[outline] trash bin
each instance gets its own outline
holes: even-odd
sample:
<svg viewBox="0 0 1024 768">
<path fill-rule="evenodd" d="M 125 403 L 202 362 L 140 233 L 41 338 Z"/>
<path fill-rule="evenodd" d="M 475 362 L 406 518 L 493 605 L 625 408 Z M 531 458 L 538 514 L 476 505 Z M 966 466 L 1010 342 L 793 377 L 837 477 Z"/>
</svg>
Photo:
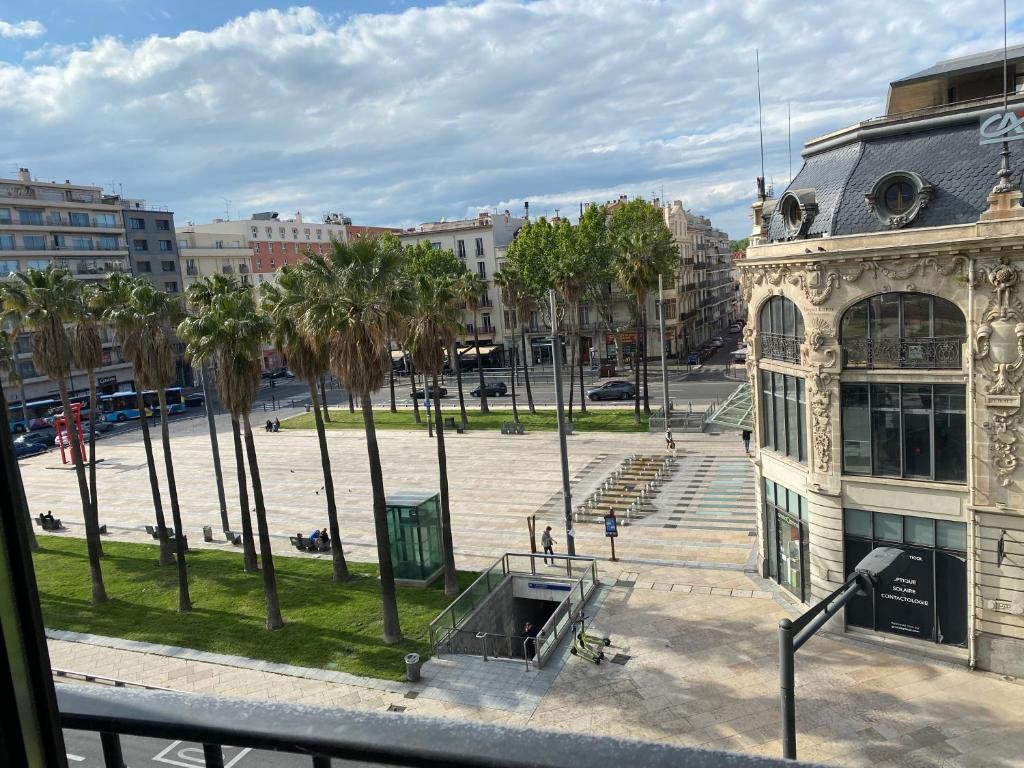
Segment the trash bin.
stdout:
<svg viewBox="0 0 1024 768">
<path fill-rule="evenodd" d="M 213 542 L 213 533 L 212 526 L 204 525 L 203 528 L 203 534 L 204 542 Z"/>
<path fill-rule="evenodd" d="M 444 417 L 444 425 L 445 429 L 455 429 L 455 417 Z"/>
<path fill-rule="evenodd" d="M 311 404 L 307 404 L 306 403 L 305 408 L 306 413 L 310 413 L 311 409 Z"/>
<path fill-rule="evenodd" d="M 420 678 L 420 673 L 421 663 L 419 654 L 413 653 L 408 653 L 405 657 L 407 681 L 412 682 L 417 682 Z"/>
</svg>

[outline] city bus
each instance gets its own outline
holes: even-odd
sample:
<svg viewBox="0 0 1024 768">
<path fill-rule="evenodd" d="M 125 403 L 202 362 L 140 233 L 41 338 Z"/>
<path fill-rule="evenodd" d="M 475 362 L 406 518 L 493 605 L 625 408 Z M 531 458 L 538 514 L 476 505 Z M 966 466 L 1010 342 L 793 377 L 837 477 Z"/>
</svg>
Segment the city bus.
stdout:
<svg viewBox="0 0 1024 768">
<path fill-rule="evenodd" d="M 184 395 L 180 387 L 165 389 L 165 397 L 169 414 L 186 413 L 186 406 L 184 400 Z M 147 408 L 159 413 L 159 401 L 156 391 L 148 390 L 143 393 L 145 404 Z"/>
<path fill-rule="evenodd" d="M 122 422 L 133 419 L 138 419 L 139 415 L 136 392 L 132 391 L 122 391 L 107 395 L 103 395 L 99 397 L 100 410 L 103 420 L 110 422 Z"/>
<path fill-rule="evenodd" d="M 53 425 L 52 413 L 61 408 L 60 400 L 46 399 L 48 400 L 32 401 L 26 403 L 24 414 L 20 403 L 15 405 L 10 405 L 8 414 L 10 431 L 20 433 Z"/>
</svg>

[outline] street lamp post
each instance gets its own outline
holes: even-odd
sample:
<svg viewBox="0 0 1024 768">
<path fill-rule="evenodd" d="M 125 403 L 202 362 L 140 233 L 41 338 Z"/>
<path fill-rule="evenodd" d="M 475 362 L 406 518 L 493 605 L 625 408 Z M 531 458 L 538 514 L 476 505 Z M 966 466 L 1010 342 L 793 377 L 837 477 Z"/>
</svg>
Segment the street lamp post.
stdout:
<svg viewBox="0 0 1024 768">
<path fill-rule="evenodd" d="M 666 432 L 669 428 L 669 395 L 667 379 L 667 368 L 665 342 L 665 304 L 663 296 L 663 278 L 659 272 L 658 279 L 659 303 L 659 324 L 661 349 L 663 411 L 665 419 L 665 424 Z"/>
<path fill-rule="evenodd" d="M 784 619 L 779 622 L 779 660 L 783 758 L 796 760 L 795 685 L 795 653 L 828 621 L 857 596 L 870 596 L 883 579 L 890 581 L 900 575 L 909 562 L 904 551 L 893 547 L 880 547 L 875 549 L 858 563 L 852 575 L 834 592 L 795 620 Z"/>
<path fill-rule="evenodd" d="M 572 506 L 568 467 L 566 435 L 563 411 L 563 399 L 561 373 L 561 351 L 559 325 L 556 303 L 556 294 L 553 289 L 549 289 L 549 297 L 552 323 L 552 358 L 555 395 L 556 399 L 556 419 L 559 438 L 562 485 L 563 489 L 564 511 L 567 555 L 575 556 L 574 532 L 572 525 Z"/>
</svg>

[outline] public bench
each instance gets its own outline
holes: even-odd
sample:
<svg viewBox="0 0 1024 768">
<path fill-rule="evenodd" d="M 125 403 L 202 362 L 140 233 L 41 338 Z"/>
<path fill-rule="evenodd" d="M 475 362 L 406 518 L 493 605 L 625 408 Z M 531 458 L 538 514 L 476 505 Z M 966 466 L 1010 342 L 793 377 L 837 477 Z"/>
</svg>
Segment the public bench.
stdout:
<svg viewBox="0 0 1024 768">
<path fill-rule="evenodd" d="M 501 434 L 506 435 L 521 435 L 525 434 L 525 428 L 521 423 L 513 422 L 504 422 L 501 427 Z"/>
<path fill-rule="evenodd" d="M 43 515 L 38 515 L 35 519 L 36 523 L 44 530 L 54 531 L 63 530 L 64 528 L 62 524 L 61 519 L 57 518 L 47 517 Z"/>
<path fill-rule="evenodd" d="M 159 541 L 159 533 L 155 527 L 147 524 L 145 527 L 146 532 L 155 540 Z M 171 529 L 167 529 L 167 536 L 169 541 L 173 543 L 176 539 L 175 532 Z M 182 536 L 185 546 L 185 552 L 189 551 L 187 536 Z"/>
<path fill-rule="evenodd" d="M 301 535 L 289 537 L 291 543 L 298 551 L 315 552 L 325 552 L 330 551 L 331 547 L 330 542 L 319 538 L 313 540 Z"/>
</svg>

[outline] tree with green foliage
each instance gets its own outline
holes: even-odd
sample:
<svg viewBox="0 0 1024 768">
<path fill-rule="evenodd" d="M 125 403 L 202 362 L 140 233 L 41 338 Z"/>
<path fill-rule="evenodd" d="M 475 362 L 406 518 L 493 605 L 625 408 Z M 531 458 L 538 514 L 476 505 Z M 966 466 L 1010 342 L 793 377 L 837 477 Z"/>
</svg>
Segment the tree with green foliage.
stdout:
<svg viewBox="0 0 1024 768">
<path fill-rule="evenodd" d="M 730 250 L 734 252 L 737 251 L 746 251 L 749 246 L 749 238 L 744 238 L 739 240 L 730 240 L 729 243 Z"/>
<path fill-rule="evenodd" d="M 349 391 L 359 395 L 366 437 L 381 588 L 384 643 L 393 644 L 402 640 L 388 527 L 385 491 L 371 398 L 385 384 L 391 364 L 390 339 L 403 337 L 411 294 L 402 245 L 393 235 L 356 240 L 350 243 L 333 242 L 330 254 L 312 254 L 308 262 L 311 275 L 310 298 L 299 321 L 299 329 L 313 340 L 322 339 L 326 343 L 332 371 Z"/>
<path fill-rule="evenodd" d="M 466 309 L 473 314 L 473 331 L 475 354 L 475 360 L 478 377 L 480 393 L 480 411 L 482 415 L 489 412 L 488 398 L 486 394 L 482 360 L 480 352 L 478 321 L 478 312 L 483 298 L 487 293 L 487 284 L 485 280 L 475 273 L 465 269 L 459 277 L 457 285 L 457 295 L 465 305 Z"/>
<path fill-rule="evenodd" d="M 659 274 L 671 279 L 677 262 L 678 251 L 660 210 L 645 200 L 637 198 L 617 206 L 613 212 L 610 224 L 610 242 L 614 251 L 613 270 L 620 285 L 634 300 L 635 307 L 636 339 L 634 358 L 635 401 L 634 406 L 635 423 L 640 423 L 640 367 L 647 354 L 646 345 L 646 300 L 651 289 L 656 285 Z M 645 376 L 644 399 L 645 411 L 650 414 L 649 403 Z"/>
</svg>

